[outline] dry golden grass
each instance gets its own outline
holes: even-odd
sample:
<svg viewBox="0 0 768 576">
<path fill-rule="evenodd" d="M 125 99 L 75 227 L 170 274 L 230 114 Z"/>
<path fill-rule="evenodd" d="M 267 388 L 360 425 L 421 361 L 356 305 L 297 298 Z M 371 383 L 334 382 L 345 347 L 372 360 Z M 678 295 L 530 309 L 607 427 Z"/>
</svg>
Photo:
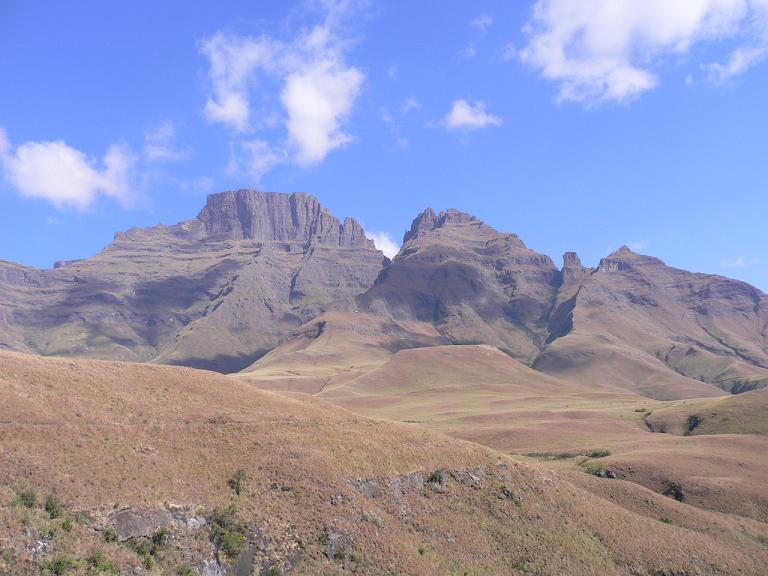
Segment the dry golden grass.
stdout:
<svg viewBox="0 0 768 576">
<path fill-rule="evenodd" d="M 697 399 L 673 403 L 668 406 L 655 410 L 647 419 L 648 424 L 655 430 L 674 434 L 687 435 L 730 434 L 768 434 L 768 389 L 762 389 L 716 399 Z"/>
<path fill-rule="evenodd" d="M 37 533 L 45 520 L 39 508 L 30 511 L 13 502 L 25 488 L 42 495 L 55 493 L 69 515 L 81 510 L 89 520 L 65 535 L 57 525 L 50 554 L 81 555 L 100 548 L 125 571 L 141 563 L 121 545 L 105 543 L 96 531 L 117 507 L 151 511 L 172 504 L 206 512 L 235 501 L 243 519 L 273 540 L 294 543 L 301 551 L 293 574 L 337 574 L 353 570 L 363 574 L 758 574 L 768 563 L 768 548 L 757 539 L 768 535 L 765 525 L 742 518 L 692 509 L 628 482 L 601 480 L 582 474 L 574 476 L 516 462 L 488 448 L 437 434 L 419 426 L 370 420 L 310 397 L 290 398 L 263 391 L 216 374 L 177 368 L 95 361 L 65 360 L 0 352 L 0 547 L 9 552 L 12 574 L 35 573 L 37 565 L 30 552 L 30 531 Z M 443 495 L 424 487 L 393 498 L 386 484 L 396 475 L 420 471 L 426 476 L 440 469 L 483 469 L 486 473 L 477 489 L 450 480 Z M 323 537 L 330 531 L 351 536 L 354 556 L 346 568 L 323 554 Z M 368 498 L 347 481 L 358 478 L 376 478 L 385 494 Z M 247 490 L 236 498 L 226 482 L 238 468 L 247 471 Z M 685 515 L 686 509 L 695 512 L 696 523 L 661 523 L 659 513 Z M 503 487 L 519 495 L 519 505 L 501 496 Z M 623 498 L 609 499 L 601 488 L 625 491 Z M 208 545 L 204 537 L 194 541 L 202 548 Z"/>
<path fill-rule="evenodd" d="M 757 435 L 733 435 L 690 438 L 651 432 L 660 430 L 663 421 L 674 431 L 673 420 L 680 428 L 691 413 L 716 413 L 724 418 L 704 420 L 698 432 L 759 431 L 766 420 L 760 401 L 767 397 L 762 390 L 737 396 L 664 402 L 652 400 L 626 390 L 565 382 L 531 369 L 489 346 L 441 346 L 401 351 L 368 373 L 325 386 L 318 395 L 362 414 L 420 425 L 453 436 L 483 444 L 528 462 L 535 462 L 553 469 L 585 471 L 611 467 L 621 477 L 662 494 L 679 485 L 688 503 L 709 510 L 736 514 L 762 521 L 768 520 L 768 490 L 763 479 L 768 476 L 768 437 Z M 581 455 L 600 450 L 610 451 L 610 456 L 593 460 Z"/>
</svg>

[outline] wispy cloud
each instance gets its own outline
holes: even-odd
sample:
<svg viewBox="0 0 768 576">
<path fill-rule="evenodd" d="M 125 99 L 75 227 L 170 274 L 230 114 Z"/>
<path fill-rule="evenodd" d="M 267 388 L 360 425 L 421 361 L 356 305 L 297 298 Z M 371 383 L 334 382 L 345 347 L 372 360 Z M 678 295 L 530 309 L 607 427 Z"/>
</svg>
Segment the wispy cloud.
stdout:
<svg viewBox="0 0 768 576">
<path fill-rule="evenodd" d="M 399 252 L 400 246 L 389 233 L 378 231 L 373 232 L 366 232 L 366 236 L 374 241 L 376 248 L 382 251 L 384 255 L 391 259 Z"/>
<path fill-rule="evenodd" d="M 660 0 L 537 0 L 531 19 L 524 28 L 529 37 L 528 45 L 520 52 L 521 60 L 539 71 L 543 77 L 559 84 L 558 100 L 591 103 L 608 101 L 625 102 L 657 86 L 660 81 L 656 71 L 658 63 L 666 57 L 686 55 L 696 43 L 727 38 L 738 44 L 727 63 L 706 65 L 710 78 L 722 80 L 743 72 L 763 59 L 768 42 L 768 3 L 764 0 L 695 0 L 680 2 Z"/>
<path fill-rule="evenodd" d="M 490 26 L 493 25 L 494 21 L 493 17 L 487 14 L 483 13 L 478 16 L 471 21 L 471 25 L 482 33 L 485 33 Z"/>
<path fill-rule="evenodd" d="M 25 142 L 14 149 L 6 138 L 2 153 L 2 162 L 5 178 L 21 196 L 46 200 L 58 209 L 72 208 L 81 212 L 89 209 L 100 195 L 111 197 L 125 206 L 132 206 L 138 196 L 136 189 L 132 184 L 135 156 L 124 145 L 114 144 L 108 148 L 100 162 L 88 157 L 81 151 L 69 146 L 63 141 Z"/>
<path fill-rule="evenodd" d="M 503 123 L 500 118 L 488 112 L 482 102 L 470 102 L 463 99 L 459 99 L 454 102 L 450 111 L 445 118 L 443 122 L 447 129 L 452 130 L 460 129 L 471 130 L 483 128 L 491 126 L 499 126 Z"/>
<path fill-rule="evenodd" d="M 477 52 L 474 42 L 468 42 L 462 49 L 458 51 L 458 55 L 460 59 L 467 60 L 471 60 L 476 56 Z"/>
<path fill-rule="evenodd" d="M 735 77 L 742 74 L 765 59 L 768 55 L 768 46 L 759 46 L 757 47 L 747 47 L 735 49 L 728 60 L 723 63 L 713 63 L 703 66 L 709 81 L 716 84 L 723 84 Z"/>
<path fill-rule="evenodd" d="M 517 59 L 519 55 L 517 49 L 513 43 L 509 43 L 504 46 L 502 54 L 502 61 L 507 62 Z"/>
<path fill-rule="evenodd" d="M 186 145 L 181 145 L 176 142 L 176 129 L 173 123 L 169 121 L 163 121 L 145 133 L 144 146 L 144 156 L 148 161 L 157 162 L 171 162 L 184 160 L 190 157 L 191 149 Z"/>
<path fill-rule="evenodd" d="M 10 149 L 10 143 L 7 136 L 6 132 L 4 128 L 0 127 L 0 156 L 4 156 Z"/>
<path fill-rule="evenodd" d="M 201 50 L 210 62 L 209 78 L 211 90 L 203 112 L 209 121 L 223 124 L 239 134 L 251 132 L 259 128 L 253 117 L 254 100 L 267 109 L 260 115 L 269 116 L 276 114 L 268 108 L 278 101 L 280 108 L 276 113 L 281 119 L 283 135 L 277 139 L 262 137 L 257 139 L 249 138 L 264 153 L 266 144 L 273 149 L 268 162 L 262 162 L 262 166 L 273 165 L 277 159 L 306 167 L 321 163 L 330 152 L 351 142 L 353 138 L 343 130 L 363 86 L 365 75 L 361 70 L 347 63 L 347 56 L 352 43 L 342 35 L 340 23 L 354 12 L 354 2 L 326 1 L 321 4 L 325 11 L 321 22 L 301 31 L 291 38 L 281 39 L 265 34 L 254 37 L 218 32 L 202 43 Z"/>
<path fill-rule="evenodd" d="M 728 268 L 742 268 L 751 266 L 756 264 L 760 262 L 760 257 L 750 257 L 740 256 L 732 260 L 721 261 L 721 267 Z"/>
</svg>

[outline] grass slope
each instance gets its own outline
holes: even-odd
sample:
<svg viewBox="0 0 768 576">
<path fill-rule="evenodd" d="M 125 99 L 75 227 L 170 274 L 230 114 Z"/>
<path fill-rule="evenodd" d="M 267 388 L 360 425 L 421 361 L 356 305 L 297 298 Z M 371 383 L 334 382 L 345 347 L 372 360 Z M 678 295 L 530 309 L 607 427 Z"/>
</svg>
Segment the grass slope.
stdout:
<svg viewBox="0 0 768 576">
<path fill-rule="evenodd" d="M 234 556 L 234 573 L 307 574 L 756 574 L 768 563 L 767 528 L 754 521 L 696 510 L 696 522 L 684 523 L 689 507 L 625 481 L 588 481 L 622 489 L 631 508 L 602 494 L 581 475 L 575 480 L 537 466 L 523 465 L 487 448 L 439 435 L 422 428 L 364 418 L 310 397 L 289 398 L 263 391 L 216 374 L 170 367 L 47 358 L 0 352 L 0 569 L 13 574 L 62 573 L 112 572 L 193 573 L 216 556 L 224 561 L 240 541 L 246 553 Z M 148 537 L 112 538 L 119 516 L 131 513 L 145 521 Z M 56 517 L 41 504 L 51 494 L 61 509 Z"/>
</svg>

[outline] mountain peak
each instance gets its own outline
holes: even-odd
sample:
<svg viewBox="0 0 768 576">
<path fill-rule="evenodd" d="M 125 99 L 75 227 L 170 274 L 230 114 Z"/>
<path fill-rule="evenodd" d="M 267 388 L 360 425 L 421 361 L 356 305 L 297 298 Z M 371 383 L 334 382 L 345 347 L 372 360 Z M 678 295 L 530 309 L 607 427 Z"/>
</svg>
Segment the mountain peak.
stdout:
<svg viewBox="0 0 768 576">
<path fill-rule="evenodd" d="M 563 256 L 563 267 L 572 267 L 581 268 L 582 266 L 581 260 L 576 252 L 566 252 Z"/>
<path fill-rule="evenodd" d="M 468 213 L 451 208 L 440 212 L 437 216 L 432 208 L 427 208 L 414 219 L 409 230 L 405 233 L 403 241 L 404 244 L 410 240 L 444 226 L 447 224 L 470 222 L 476 222 L 479 224 L 484 225 L 478 218 Z"/>
<path fill-rule="evenodd" d="M 250 239 L 262 241 L 314 241 L 324 244 L 374 247 L 372 241 L 365 236 L 362 226 L 352 218 L 346 218 L 343 224 L 313 196 L 305 193 L 295 193 L 289 194 L 242 189 L 235 191 L 229 191 L 209 195 L 206 205 L 196 218 L 203 224 L 207 236 L 228 239 Z"/>
</svg>

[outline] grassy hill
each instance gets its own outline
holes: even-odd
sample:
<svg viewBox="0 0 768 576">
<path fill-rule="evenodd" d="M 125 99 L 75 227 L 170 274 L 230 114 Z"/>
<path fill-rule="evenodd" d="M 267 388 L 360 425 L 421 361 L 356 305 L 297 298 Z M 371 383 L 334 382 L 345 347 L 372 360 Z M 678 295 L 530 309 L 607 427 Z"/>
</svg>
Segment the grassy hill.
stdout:
<svg viewBox="0 0 768 576">
<path fill-rule="evenodd" d="M 489 448 L 438 434 L 418 425 L 371 420 L 308 396 L 291 398 L 260 390 L 220 375 L 183 368 L 40 357 L 1 352 L 0 363 L 0 572 L 15 574 L 161 573 L 172 574 L 217 573 L 219 562 L 237 574 L 436 574 L 757 574 L 768 562 L 766 525 L 746 518 L 700 510 L 631 483 L 525 465 Z"/>
</svg>

